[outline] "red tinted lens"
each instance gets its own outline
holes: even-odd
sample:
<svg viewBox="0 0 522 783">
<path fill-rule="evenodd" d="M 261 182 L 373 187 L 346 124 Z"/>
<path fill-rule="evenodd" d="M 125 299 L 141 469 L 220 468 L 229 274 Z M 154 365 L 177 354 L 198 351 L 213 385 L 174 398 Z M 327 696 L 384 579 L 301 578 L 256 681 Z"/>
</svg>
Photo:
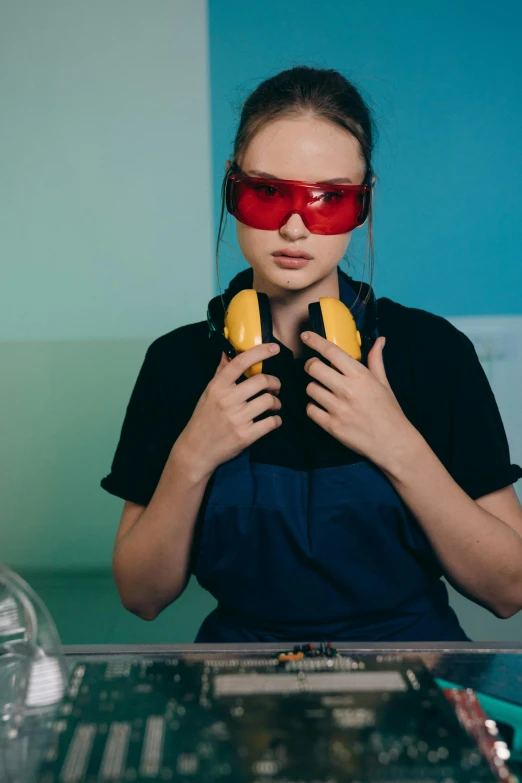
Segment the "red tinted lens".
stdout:
<svg viewBox="0 0 522 783">
<path fill-rule="evenodd" d="M 293 212 L 298 212 L 311 233 L 325 234 L 347 233 L 365 221 L 368 210 L 370 189 L 364 186 L 325 187 L 290 183 L 285 181 L 266 180 L 254 178 L 232 176 L 227 183 L 227 207 L 230 213 L 243 223 L 252 227 L 268 230 L 279 229 L 289 218 Z"/>
</svg>

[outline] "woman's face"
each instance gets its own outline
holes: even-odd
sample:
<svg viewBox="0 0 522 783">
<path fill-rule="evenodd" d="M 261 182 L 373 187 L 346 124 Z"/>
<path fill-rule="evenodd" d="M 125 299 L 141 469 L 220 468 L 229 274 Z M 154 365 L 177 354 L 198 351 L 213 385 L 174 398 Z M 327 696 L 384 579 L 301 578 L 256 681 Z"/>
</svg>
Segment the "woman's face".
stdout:
<svg viewBox="0 0 522 783">
<path fill-rule="evenodd" d="M 263 127 L 254 137 L 239 164 L 245 174 L 315 183 L 335 178 L 344 178 L 337 184 L 363 184 L 366 164 L 362 161 L 359 142 L 347 131 L 329 122 L 309 117 L 276 120 Z M 312 234 L 306 227 L 300 215 L 294 212 L 280 229 L 266 230 L 252 228 L 236 220 L 237 237 L 243 255 L 258 276 L 277 288 L 289 290 L 303 289 L 329 276 L 345 254 L 353 232 L 331 235 Z M 288 249 L 307 252 L 311 257 L 302 269 L 283 269 L 276 262 L 273 252 Z"/>
</svg>

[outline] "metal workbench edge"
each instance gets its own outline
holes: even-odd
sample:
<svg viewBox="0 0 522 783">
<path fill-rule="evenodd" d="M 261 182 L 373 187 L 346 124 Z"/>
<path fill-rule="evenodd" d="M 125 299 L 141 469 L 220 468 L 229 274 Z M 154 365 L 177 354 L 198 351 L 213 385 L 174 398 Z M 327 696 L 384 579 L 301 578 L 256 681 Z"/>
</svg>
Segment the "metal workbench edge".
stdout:
<svg viewBox="0 0 522 783">
<path fill-rule="evenodd" d="M 187 644 L 109 644 L 63 645 L 62 649 L 65 655 L 81 656 L 119 654 L 129 654 L 162 655 L 176 653 L 264 653 L 292 648 L 296 644 L 302 644 L 302 641 L 296 642 L 289 641 L 278 643 L 265 643 Z M 450 653 L 454 652 L 497 653 L 522 653 L 522 642 L 439 642 L 385 643 L 379 642 L 351 643 L 331 641 L 338 651 L 347 653 L 386 652 L 394 653 L 427 652 Z M 321 642 L 310 641 L 315 646 Z"/>
</svg>

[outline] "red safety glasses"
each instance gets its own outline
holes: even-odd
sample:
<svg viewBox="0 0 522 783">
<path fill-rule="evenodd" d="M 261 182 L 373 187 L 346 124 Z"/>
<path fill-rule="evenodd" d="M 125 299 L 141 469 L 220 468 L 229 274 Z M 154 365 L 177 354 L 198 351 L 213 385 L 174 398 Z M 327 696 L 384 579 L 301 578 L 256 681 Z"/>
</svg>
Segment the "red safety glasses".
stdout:
<svg viewBox="0 0 522 783">
<path fill-rule="evenodd" d="M 309 232 L 317 234 L 335 234 L 346 233 L 363 224 L 368 214 L 372 189 L 370 168 L 362 185 L 325 185 L 297 181 L 251 177 L 242 172 L 238 165 L 233 163 L 230 168 L 226 186 L 226 206 L 228 211 L 241 222 L 251 227 L 266 230 L 278 230 L 285 224 L 293 213 L 299 213 Z"/>
</svg>

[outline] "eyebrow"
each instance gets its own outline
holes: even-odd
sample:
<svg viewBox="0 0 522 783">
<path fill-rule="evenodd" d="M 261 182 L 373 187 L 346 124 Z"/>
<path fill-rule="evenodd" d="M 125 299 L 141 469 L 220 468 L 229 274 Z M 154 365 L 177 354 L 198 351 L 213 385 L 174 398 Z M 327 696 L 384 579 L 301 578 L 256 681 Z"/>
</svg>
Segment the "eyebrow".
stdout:
<svg viewBox="0 0 522 783">
<path fill-rule="evenodd" d="M 321 181 L 315 184 L 353 184 L 352 180 L 347 177 L 340 177 Z M 254 170 L 250 170 L 246 173 L 251 176 L 257 176 L 262 178 L 278 180 L 282 178 L 280 178 L 262 171 Z"/>
</svg>

